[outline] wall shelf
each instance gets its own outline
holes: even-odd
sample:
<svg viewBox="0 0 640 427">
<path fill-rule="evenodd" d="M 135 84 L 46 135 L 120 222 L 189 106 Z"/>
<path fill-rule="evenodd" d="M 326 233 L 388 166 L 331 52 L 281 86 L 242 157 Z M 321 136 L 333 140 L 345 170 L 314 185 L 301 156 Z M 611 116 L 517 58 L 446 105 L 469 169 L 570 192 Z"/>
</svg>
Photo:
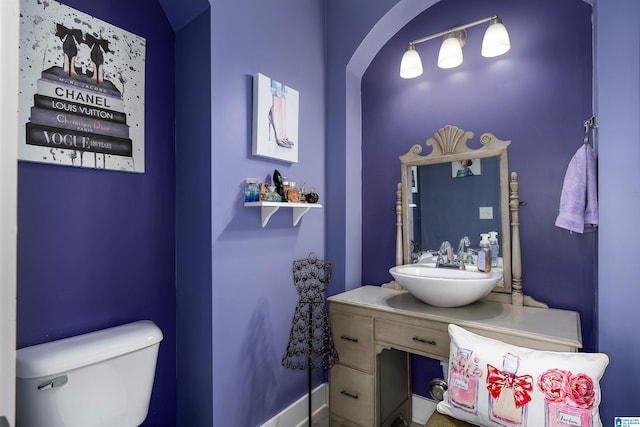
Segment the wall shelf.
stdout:
<svg viewBox="0 0 640 427">
<path fill-rule="evenodd" d="M 261 207 L 261 224 L 264 229 L 272 215 L 282 207 L 287 208 L 293 208 L 293 226 L 296 227 L 303 215 L 313 208 L 322 208 L 322 205 L 317 203 L 299 203 L 277 202 L 244 202 L 245 207 Z"/>
</svg>

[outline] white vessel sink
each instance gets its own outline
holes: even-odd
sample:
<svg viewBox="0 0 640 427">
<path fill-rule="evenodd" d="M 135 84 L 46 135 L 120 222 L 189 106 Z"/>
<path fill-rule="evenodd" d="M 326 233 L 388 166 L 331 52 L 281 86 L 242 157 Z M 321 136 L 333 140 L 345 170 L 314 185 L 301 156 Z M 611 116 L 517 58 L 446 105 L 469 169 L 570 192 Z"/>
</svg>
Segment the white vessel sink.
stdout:
<svg viewBox="0 0 640 427">
<path fill-rule="evenodd" d="M 492 271 L 488 273 L 481 272 L 474 268 L 470 267 L 466 270 L 438 268 L 423 264 L 408 264 L 393 267 L 389 270 L 394 279 L 413 296 L 428 304 L 441 307 L 454 307 L 463 306 L 474 302 L 488 295 L 494 287 L 502 279 L 502 271 Z"/>
</svg>

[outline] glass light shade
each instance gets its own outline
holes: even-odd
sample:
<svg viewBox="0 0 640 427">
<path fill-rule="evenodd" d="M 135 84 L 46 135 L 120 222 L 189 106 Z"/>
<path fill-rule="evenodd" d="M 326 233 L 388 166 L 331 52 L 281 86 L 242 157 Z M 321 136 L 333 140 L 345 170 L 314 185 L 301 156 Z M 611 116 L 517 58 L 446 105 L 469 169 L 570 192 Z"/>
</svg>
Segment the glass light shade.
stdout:
<svg viewBox="0 0 640 427">
<path fill-rule="evenodd" d="M 400 68 L 400 76 L 405 79 L 409 79 L 414 78 L 419 76 L 423 73 L 423 69 L 421 59 L 415 48 L 413 45 L 409 45 L 402 58 Z"/>
<path fill-rule="evenodd" d="M 491 20 L 490 26 L 486 30 L 483 40 L 481 54 L 485 57 L 495 57 L 503 54 L 510 50 L 510 40 L 506 28 L 499 19 Z"/>
<path fill-rule="evenodd" d="M 463 57 L 461 45 L 457 38 L 452 33 L 445 35 L 445 36 L 438 55 L 438 67 L 446 69 L 459 66 L 463 61 Z"/>
</svg>

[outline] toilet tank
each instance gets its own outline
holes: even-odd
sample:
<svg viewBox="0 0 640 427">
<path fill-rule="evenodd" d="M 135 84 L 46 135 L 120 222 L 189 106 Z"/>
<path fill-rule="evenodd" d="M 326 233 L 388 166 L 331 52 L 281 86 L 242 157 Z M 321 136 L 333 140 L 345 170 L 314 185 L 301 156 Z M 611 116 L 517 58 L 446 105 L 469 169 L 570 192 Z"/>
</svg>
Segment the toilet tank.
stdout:
<svg viewBox="0 0 640 427">
<path fill-rule="evenodd" d="M 151 321 L 144 320 L 94 332 L 24 348 L 17 350 L 16 359 L 16 425 L 22 427 L 137 427 L 146 419 L 154 378 L 158 349 L 163 336 L 159 328 Z"/>
</svg>

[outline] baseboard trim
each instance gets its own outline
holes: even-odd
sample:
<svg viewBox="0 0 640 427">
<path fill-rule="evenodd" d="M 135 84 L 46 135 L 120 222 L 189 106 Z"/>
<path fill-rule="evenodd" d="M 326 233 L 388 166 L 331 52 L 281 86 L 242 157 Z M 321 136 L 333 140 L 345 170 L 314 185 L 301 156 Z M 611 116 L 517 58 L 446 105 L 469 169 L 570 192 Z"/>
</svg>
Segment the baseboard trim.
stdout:
<svg viewBox="0 0 640 427">
<path fill-rule="evenodd" d="M 437 402 L 433 400 L 414 394 L 412 396 L 412 406 L 413 410 L 412 417 L 412 422 L 421 425 L 425 425 L 431 416 L 436 410 Z"/>
<path fill-rule="evenodd" d="M 293 403 L 267 422 L 261 425 L 261 427 L 288 427 L 292 426 L 299 427 L 303 427 L 308 426 L 308 394 L 305 395 Z M 312 420 L 316 418 L 321 411 L 328 408 L 328 383 L 324 383 L 312 390 Z"/>
<path fill-rule="evenodd" d="M 268 421 L 261 425 L 261 427 L 304 427 L 308 425 L 308 395 L 304 395 Z M 412 397 L 413 412 L 412 417 L 412 422 L 422 425 L 425 424 L 436 409 L 437 402 L 414 394 Z M 312 391 L 312 420 L 315 419 L 322 410 L 328 409 L 328 383 L 323 383 Z"/>
</svg>

